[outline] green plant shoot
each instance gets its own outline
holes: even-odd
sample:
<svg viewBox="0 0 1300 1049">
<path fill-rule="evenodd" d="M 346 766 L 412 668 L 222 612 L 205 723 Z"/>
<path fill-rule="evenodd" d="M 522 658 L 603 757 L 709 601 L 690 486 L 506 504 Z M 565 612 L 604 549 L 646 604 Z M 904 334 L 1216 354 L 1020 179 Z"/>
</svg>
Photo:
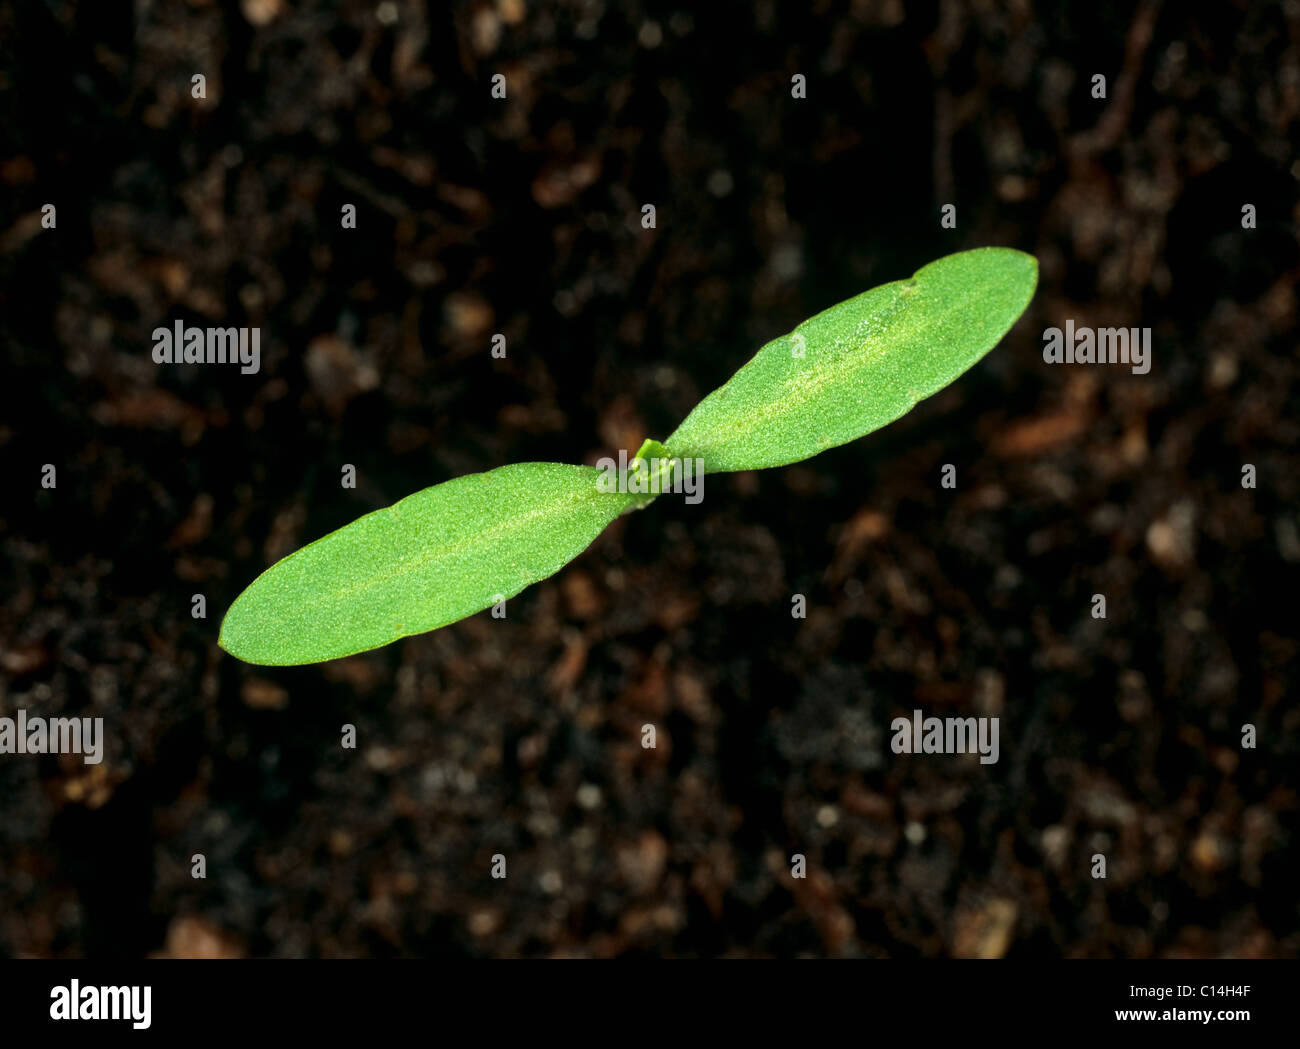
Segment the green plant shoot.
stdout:
<svg viewBox="0 0 1300 1049">
<path fill-rule="evenodd" d="M 219 645 L 246 663 L 295 666 L 342 657 L 455 622 L 515 595 L 571 562 L 616 516 L 649 503 L 654 496 L 606 491 L 597 486 L 602 472 L 592 467 L 547 463 L 523 463 L 462 477 L 431 487 L 356 520 L 275 563 L 238 596 L 221 623 Z M 765 346 L 723 386 L 705 398 L 663 444 L 648 440 L 637 453 L 632 467 L 647 471 L 650 458 L 700 459 L 707 473 L 754 469 L 794 463 L 877 430 L 956 379 L 996 345 L 1026 308 L 1036 287 L 1036 259 L 1012 249 L 984 248 L 946 256 L 920 269 L 912 278 L 885 284 L 822 312 Z"/>
</svg>

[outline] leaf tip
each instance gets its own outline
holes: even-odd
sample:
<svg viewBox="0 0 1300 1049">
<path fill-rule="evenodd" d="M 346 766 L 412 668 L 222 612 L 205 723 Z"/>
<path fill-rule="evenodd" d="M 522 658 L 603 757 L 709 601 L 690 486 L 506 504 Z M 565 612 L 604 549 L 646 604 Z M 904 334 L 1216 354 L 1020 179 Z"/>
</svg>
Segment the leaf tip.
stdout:
<svg viewBox="0 0 1300 1049">
<path fill-rule="evenodd" d="M 230 606 L 223 617 L 218 633 L 217 646 L 228 655 L 247 663 L 256 663 L 257 659 L 250 659 L 246 642 L 246 634 L 241 634 L 236 610 L 247 591 L 247 588 Z"/>
</svg>

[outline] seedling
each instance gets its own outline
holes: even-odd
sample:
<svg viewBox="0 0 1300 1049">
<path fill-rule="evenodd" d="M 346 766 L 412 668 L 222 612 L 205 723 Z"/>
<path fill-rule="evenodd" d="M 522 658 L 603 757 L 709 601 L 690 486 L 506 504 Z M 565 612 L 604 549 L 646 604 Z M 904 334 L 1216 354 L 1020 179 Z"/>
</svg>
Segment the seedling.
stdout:
<svg viewBox="0 0 1300 1049">
<path fill-rule="evenodd" d="M 583 551 L 615 517 L 653 501 L 654 495 L 608 490 L 602 471 L 589 466 L 530 461 L 462 477 L 426 489 L 344 526 L 273 564 L 236 599 L 223 620 L 218 644 L 244 662 L 266 665 L 298 665 L 347 656 L 455 622 L 516 595 L 527 586 L 550 576 Z M 983 248 L 946 256 L 921 268 L 912 278 L 882 285 L 818 314 L 764 347 L 724 385 L 705 398 L 665 442 L 646 441 L 632 461 L 637 470 L 650 470 L 648 463 L 700 460 L 709 474 L 791 464 L 879 429 L 960 376 L 994 347 L 1025 309 L 1035 291 L 1038 264 L 1032 256 L 1006 248 Z"/>
</svg>

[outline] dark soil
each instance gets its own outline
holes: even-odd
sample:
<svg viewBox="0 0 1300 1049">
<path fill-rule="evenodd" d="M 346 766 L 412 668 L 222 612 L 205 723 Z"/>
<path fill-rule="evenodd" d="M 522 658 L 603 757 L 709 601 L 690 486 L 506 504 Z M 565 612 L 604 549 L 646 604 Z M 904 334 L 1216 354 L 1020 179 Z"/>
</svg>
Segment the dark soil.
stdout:
<svg viewBox="0 0 1300 1049">
<path fill-rule="evenodd" d="M 1297 658 L 1300 212 L 1300 13 L 1294 3 L 781 4 L 456 3 L 453 19 L 421 3 L 29 2 L 0 7 L 0 333 L 4 344 L 0 714 L 103 716 L 106 758 L 0 755 L 0 951 L 12 955 L 549 955 L 1196 956 L 1300 954 Z M 223 610 L 268 563 L 362 514 L 447 478 L 522 460 L 584 461 L 664 435 L 762 344 L 819 310 L 949 252 L 992 243 L 1036 253 L 1041 286 L 1026 316 L 979 367 L 887 429 L 794 467 L 709 479 L 701 506 L 669 498 L 615 523 L 579 560 L 508 607 L 344 662 L 281 670 L 242 665 L 214 645 Z M 914 711 L 1000 717 L 1001 760 L 893 754 L 889 720 Z M 262 370 L 153 364 L 151 330 L 175 322 L 260 326 Z M 1042 330 L 1074 323 L 1152 328 L 1152 370 L 1044 364 Z M 490 97 L 492 74 L 507 75 L 508 99 Z"/>
</svg>

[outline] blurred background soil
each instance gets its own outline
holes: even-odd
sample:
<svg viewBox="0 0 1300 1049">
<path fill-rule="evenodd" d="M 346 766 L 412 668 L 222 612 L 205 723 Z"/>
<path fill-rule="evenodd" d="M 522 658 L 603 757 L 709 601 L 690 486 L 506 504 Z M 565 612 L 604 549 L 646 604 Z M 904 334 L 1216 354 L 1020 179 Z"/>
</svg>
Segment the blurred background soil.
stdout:
<svg viewBox="0 0 1300 1049">
<path fill-rule="evenodd" d="M 0 712 L 104 717 L 106 758 L 0 757 L 0 953 L 42 956 L 734 955 L 1001 956 L 1297 955 L 1300 945 L 1297 767 L 1298 377 L 1300 3 L 627 3 L 26 0 L 0 6 L 0 338 L 3 342 Z M 671 498 L 615 523 L 574 565 L 510 602 L 507 620 L 479 617 L 348 660 L 291 670 L 244 666 L 214 646 L 226 606 L 267 564 L 363 513 L 457 475 L 524 460 L 584 461 L 664 435 L 762 344 L 819 310 L 949 252 L 989 243 L 1036 253 L 1041 287 L 1026 316 L 978 368 L 886 430 L 788 469 L 709 478 L 700 507 Z M 888 721 L 913 711 L 1000 717 L 1001 760 L 893 755 Z M 175 322 L 261 327 L 262 369 L 155 366 L 150 332 Z M 1153 368 L 1046 366 L 1040 334 L 1065 323 L 1151 327 Z M 807 620 L 791 619 L 792 594 L 808 596 Z M 958 489 L 939 488 L 942 465 L 956 465 Z M 494 853 L 508 857 L 507 880 L 489 877 Z M 807 856 L 807 879 L 790 878 L 792 854 Z"/>
</svg>

